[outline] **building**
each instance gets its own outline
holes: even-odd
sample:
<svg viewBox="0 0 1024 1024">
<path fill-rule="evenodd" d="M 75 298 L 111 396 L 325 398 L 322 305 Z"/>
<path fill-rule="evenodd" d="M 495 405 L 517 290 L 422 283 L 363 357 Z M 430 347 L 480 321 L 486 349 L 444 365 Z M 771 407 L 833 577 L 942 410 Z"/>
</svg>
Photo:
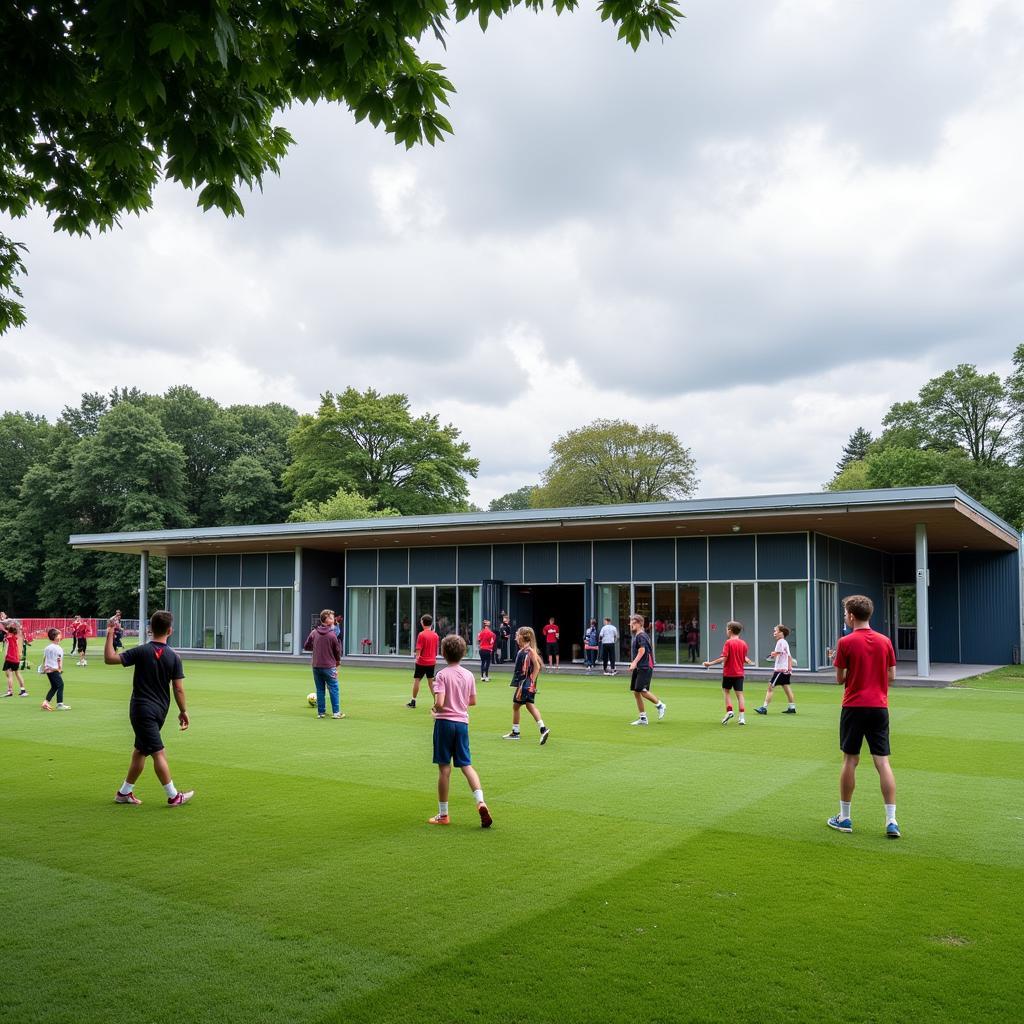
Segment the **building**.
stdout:
<svg viewBox="0 0 1024 1024">
<path fill-rule="evenodd" d="M 641 612 L 649 623 L 659 664 L 686 664 L 688 657 L 687 631 L 695 621 L 700 659 L 718 654 L 728 619 L 743 621 L 752 657 L 761 660 L 772 647 L 771 629 L 780 620 L 791 627 L 790 644 L 801 668 L 822 667 L 842 628 L 841 599 L 850 593 L 866 593 L 876 602 L 875 627 L 890 634 L 901 659 L 916 660 L 920 676 L 935 662 L 1002 664 L 1018 659 L 1021 643 L 1021 534 L 954 486 L 941 486 L 522 511 L 71 536 L 71 547 L 140 555 L 140 605 L 144 606 L 150 555 L 167 557 L 166 606 L 175 613 L 177 646 L 185 649 L 301 656 L 301 641 L 324 606 L 343 613 L 346 655 L 404 658 L 410 655 L 420 615 L 430 612 L 440 631 L 463 634 L 472 653 L 481 621 L 508 611 L 514 623 L 539 628 L 553 615 L 562 628 L 563 651 L 569 655 L 591 617 L 613 619 L 625 636 L 629 612 Z"/>
</svg>

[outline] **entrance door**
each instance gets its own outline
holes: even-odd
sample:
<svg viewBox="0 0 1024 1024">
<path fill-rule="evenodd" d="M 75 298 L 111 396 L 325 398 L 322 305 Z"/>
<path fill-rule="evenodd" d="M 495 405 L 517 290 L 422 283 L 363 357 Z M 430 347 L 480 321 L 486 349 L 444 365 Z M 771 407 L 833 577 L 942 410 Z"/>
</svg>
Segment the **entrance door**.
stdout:
<svg viewBox="0 0 1024 1024">
<path fill-rule="evenodd" d="M 916 588 L 912 585 L 886 587 L 886 599 L 889 634 L 898 661 L 915 661 L 917 656 Z"/>
<path fill-rule="evenodd" d="M 817 663 L 828 668 L 832 664 L 830 652 L 834 652 L 838 640 L 840 625 L 840 616 L 837 583 L 818 581 L 817 586 L 818 608 L 817 652 Z"/>
</svg>

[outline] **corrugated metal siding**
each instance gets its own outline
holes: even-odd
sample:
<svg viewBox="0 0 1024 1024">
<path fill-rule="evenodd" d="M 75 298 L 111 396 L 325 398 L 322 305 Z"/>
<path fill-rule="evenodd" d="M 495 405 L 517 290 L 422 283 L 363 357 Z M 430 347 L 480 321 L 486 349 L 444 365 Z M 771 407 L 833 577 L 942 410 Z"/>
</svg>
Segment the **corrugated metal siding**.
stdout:
<svg viewBox="0 0 1024 1024">
<path fill-rule="evenodd" d="M 631 566 L 631 553 L 629 541 L 599 541 L 594 543 L 595 581 L 605 581 L 618 582 L 630 580 Z"/>
<path fill-rule="evenodd" d="M 591 542 L 567 542 L 558 544 L 558 567 L 560 583 L 583 582 L 590 578 L 591 568 Z"/>
<path fill-rule="evenodd" d="M 407 548 L 379 550 L 379 584 L 384 585 L 398 586 L 408 584 L 409 553 Z"/>
<path fill-rule="evenodd" d="M 1010 664 L 1013 647 L 1019 644 L 1019 604 L 1018 555 L 1014 553 L 965 552 L 960 553 L 960 596 L 962 655 L 964 663 L 991 664 Z"/>
<path fill-rule="evenodd" d="M 757 550 L 757 570 L 758 578 L 763 580 L 782 579 L 807 579 L 807 539 L 806 534 L 794 534 L 762 535 L 756 536 Z"/>
<path fill-rule="evenodd" d="M 192 588 L 192 556 L 172 556 L 167 558 L 166 573 L 166 587 L 171 588 Z"/>
<path fill-rule="evenodd" d="M 508 584 L 518 584 L 523 582 L 523 546 L 519 544 L 502 544 L 493 546 L 493 570 L 494 578 Z"/>
<path fill-rule="evenodd" d="M 347 571 L 346 586 L 373 586 L 377 584 L 377 549 L 357 550 L 348 552 L 347 559 Z"/>
<path fill-rule="evenodd" d="M 755 578 L 755 541 L 753 536 L 736 536 L 732 537 L 709 537 L 709 579 L 714 580 L 751 580 Z"/>
<path fill-rule="evenodd" d="M 436 584 L 441 585 L 454 584 L 456 580 L 456 547 L 414 548 L 410 550 L 410 583 L 418 585 L 427 585 Z M 349 569 L 351 574 L 352 558 L 353 552 L 349 552 Z"/>
<path fill-rule="evenodd" d="M 652 540 L 643 539 L 633 541 L 633 579 L 640 581 L 656 581 L 673 580 L 675 572 L 675 548 L 673 539 L 658 539 Z"/>
<path fill-rule="evenodd" d="M 557 545 L 553 543 L 525 544 L 525 583 L 536 584 L 548 584 L 557 582 Z"/>
<path fill-rule="evenodd" d="M 956 554 L 935 554 L 929 556 L 929 624 L 930 658 L 932 662 L 956 663 L 961 662 L 958 569 Z"/>
<path fill-rule="evenodd" d="M 478 585 L 485 579 L 489 578 L 491 573 L 491 548 L 489 544 L 479 546 L 460 546 L 458 550 L 458 580 L 459 584 Z"/>
<path fill-rule="evenodd" d="M 677 566 L 680 580 L 687 581 L 702 581 L 707 579 L 707 538 L 679 538 L 677 542 Z"/>
</svg>

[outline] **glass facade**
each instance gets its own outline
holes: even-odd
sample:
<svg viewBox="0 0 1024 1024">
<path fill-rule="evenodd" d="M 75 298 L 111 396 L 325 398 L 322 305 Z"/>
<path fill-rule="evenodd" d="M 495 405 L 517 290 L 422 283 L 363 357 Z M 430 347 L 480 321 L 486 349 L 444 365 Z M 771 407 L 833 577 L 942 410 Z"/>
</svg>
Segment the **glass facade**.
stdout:
<svg viewBox="0 0 1024 1024">
<path fill-rule="evenodd" d="M 397 587 L 347 587 L 345 654 L 363 654 L 408 656 L 414 653 L 415 640 L 420 630 L 419 621 L 423 615 L 432 615 L 435 629 L 441 637 L 457 633 L 466 640 L 469 657 L 476 657 L 476 637 L 482 627 L 481 586 L 401 586 Z"/>
<path fill-rule="evenodd" d="M 232 589 L 228 588 L 191 589 L 169 588 L 167 592 L 167 605 L 175 619 L 174 646 L 181 649 L 208 649 L 250 651 L 268 650 L 292 653 L 292 622 L 293 592 L 291 588 Z"/>
</svg>

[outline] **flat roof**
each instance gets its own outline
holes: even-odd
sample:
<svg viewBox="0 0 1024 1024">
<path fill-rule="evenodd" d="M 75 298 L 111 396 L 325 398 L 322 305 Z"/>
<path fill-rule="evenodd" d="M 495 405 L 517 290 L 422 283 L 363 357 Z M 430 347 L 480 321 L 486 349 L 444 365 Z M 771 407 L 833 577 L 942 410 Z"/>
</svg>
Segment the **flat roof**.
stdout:
<svg viewBox="0 0 1024 1024">
<path fill-rule="evenodd" d="M 320 522 L 214 527 L 98 534 L 74 534 L 68 539 L 72 548 L 133 554 L 174 555 L 282 551 L 299 546 L 328 552 L 370 547 L 533 542 L 652 537 L 694 537 L 741 533 L 817 532 L 891 553 L 913 552 L 916 523 L 926 524 L 931 551 L 982 550 L 1007 551 L 1020 549 L 1020 533 L 955 485 L 940 486 L 697 499 L 682 501 L 501 512 L 481 512 Z"/>
</svg>

